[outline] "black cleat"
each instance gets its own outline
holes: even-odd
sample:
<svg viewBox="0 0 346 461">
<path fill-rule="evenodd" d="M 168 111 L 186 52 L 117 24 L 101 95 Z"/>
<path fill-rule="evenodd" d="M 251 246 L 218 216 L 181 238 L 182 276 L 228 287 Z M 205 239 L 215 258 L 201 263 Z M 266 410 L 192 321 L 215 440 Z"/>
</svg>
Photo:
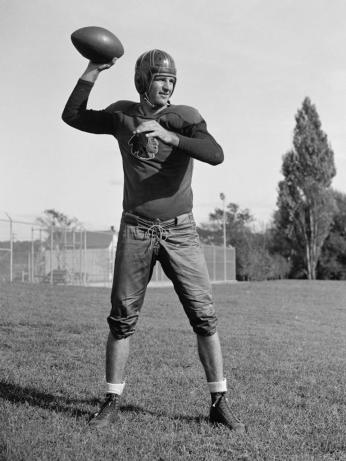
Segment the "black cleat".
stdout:
<svg viewBox="0 0 346 461">
<path fill-rule="evenodd" d="M 107 426 L 116 422 L 118 418 L 119 406 L 119 402 L 120 396 L 117 394 L 107 393 L 106 397 L 104 402 L 100 408 L 100 410 L 91 417 L 88 423 L 89 426 L 93 428 L 102 428 Z"/>
<path fill-rule="evenodd" d="M 232 413 L 227 399 L 224 393 L 213 393 L 212 396 L 212 400 L 213 402 L 210 409 L 210 422 L 213 424 L 221 424 L 226 426 L 230 429 L 238 433 L 246 433 L 246 428 L 245 424 L 241 423 Z"/>
</svg>

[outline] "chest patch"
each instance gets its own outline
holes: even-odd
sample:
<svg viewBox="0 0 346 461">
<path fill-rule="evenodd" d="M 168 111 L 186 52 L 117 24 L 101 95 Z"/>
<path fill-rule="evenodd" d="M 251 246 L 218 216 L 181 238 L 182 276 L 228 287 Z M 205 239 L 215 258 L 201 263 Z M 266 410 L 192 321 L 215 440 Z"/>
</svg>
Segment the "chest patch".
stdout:
<svg viewBox="0 0 346 461">
<path fill-rule="evenodd" d="M 139 133 L 132 136 L 128 142 L 131 148 L 130 151 L 133 156 L 141 160 L 150 160 L 156 157 L 159 149 L 159 144 L 158 140 L 154 137 L 148 137 L 143 133 Z"/>
</svg>

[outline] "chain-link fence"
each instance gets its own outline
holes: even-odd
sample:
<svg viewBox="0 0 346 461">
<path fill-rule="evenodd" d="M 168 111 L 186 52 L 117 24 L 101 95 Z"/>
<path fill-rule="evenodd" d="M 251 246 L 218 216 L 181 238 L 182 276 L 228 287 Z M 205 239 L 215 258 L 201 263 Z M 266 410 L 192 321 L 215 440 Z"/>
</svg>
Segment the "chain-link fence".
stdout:
<svg viewBox="0 0 346 461">
<path fill-rule="evenodd" d="M 114 262 L 117 240 L 117 232 L 112 230 L 104 231 L 93 231 L 82 228 L 62 228 L 57 226 L 43 227 L 34 223 L 15 221 L 8 217 L 8 219 L 0 219 L 0 281 L 58 284 L 93 286 L 111 286 L 113 275 Z M 218 246 L 203 245 L 210 278 L 214 282 L 231 281 L 235 280 L 235 248 L 226 248 Z M 168 281 L 160 265 L 156 264 L 152 278 L 152 284 L 157 283 L 161 284 Z"/>
</svg>

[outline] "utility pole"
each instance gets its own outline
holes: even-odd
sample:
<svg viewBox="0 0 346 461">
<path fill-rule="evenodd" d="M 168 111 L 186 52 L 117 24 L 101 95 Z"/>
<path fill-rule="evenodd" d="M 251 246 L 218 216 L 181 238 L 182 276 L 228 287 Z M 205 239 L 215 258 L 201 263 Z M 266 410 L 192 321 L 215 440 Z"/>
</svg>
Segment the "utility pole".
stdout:
<svg viewBox="0 0 346 461">
<path fill-rule="evenodd" d="M 225 203 L 226 197 L 224 193 L 220 193 L 220 199 L 222 200 L 223 206 L 223 238 L 224 258 L 224 281 L 227 281 L 227 255 L 226 236 L 226 214 Z"/>
</svg>

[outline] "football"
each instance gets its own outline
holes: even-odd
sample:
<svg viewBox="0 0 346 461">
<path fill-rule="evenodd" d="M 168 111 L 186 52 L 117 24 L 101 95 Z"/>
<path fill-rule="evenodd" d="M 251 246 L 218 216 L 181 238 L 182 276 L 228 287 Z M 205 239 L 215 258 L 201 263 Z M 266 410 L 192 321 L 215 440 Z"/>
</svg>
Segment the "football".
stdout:
<svg viewBox="0 0 346 461">
<path fill-rule="evenodd" d="M 110 62 L 114 57 L 119 58 L 124 54 L 124 49 L 122 44 L 118 38 L 111 32 L 105 28 L 94 26 L 89 26 L 78 29 L 71 34 L 71 41 L 81 55 L 91 61 L 97 64 L 104 64 Z"/>
</svg>

